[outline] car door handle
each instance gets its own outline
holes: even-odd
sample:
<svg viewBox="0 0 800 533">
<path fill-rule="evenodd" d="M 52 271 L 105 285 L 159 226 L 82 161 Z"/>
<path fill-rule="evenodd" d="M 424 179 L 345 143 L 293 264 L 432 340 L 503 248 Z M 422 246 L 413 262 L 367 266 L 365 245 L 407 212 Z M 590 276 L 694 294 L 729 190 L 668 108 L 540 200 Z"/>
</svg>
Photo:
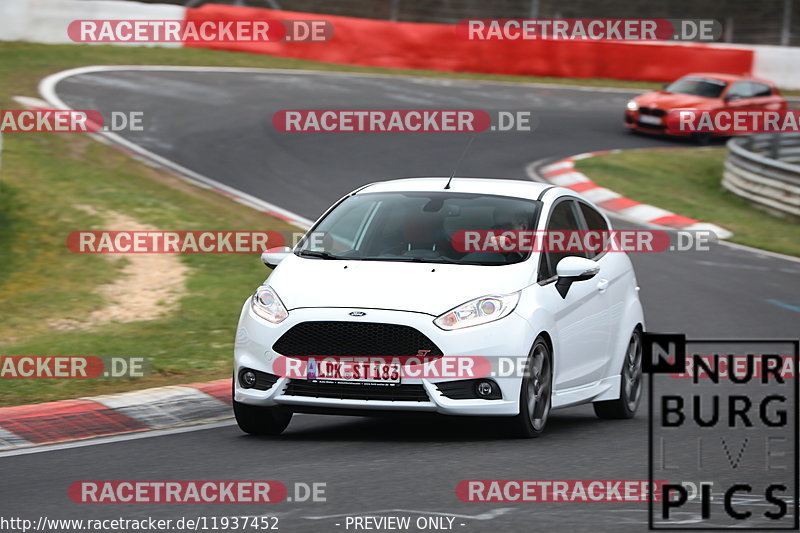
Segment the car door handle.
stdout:
<svg viewBox="0 0 800 533">
<path fill-rule="evenodd" d="M 609 282 L 607 279 L 602 279 L 597 283 L 597 287 L 598 291 L 603 292 L 608 288 Z"/>
</svg>

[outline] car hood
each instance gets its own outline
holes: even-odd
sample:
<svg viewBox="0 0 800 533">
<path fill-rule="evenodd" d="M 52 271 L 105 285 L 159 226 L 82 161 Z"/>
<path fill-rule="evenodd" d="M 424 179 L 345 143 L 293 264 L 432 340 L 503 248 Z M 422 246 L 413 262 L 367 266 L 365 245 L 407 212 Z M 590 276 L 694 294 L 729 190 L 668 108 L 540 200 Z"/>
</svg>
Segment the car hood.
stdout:
<svg viewBox="0 0 800 533">
<path fill-rule="evenodd" d="M 713 98 L 709 98 L 686 94 L 670 93 L 662 91 L 653 91 L 639 96 L 635 98 L 636 103 L 641 107 L 654 107 L 667 110 L 678 108 L 689 108 L 706 109 L 718 106 L 721 100 Z"/>
<path fill-rule="evenodd" d="M 388 309 L 419 312 L 437 316 L 466 301 L 489 294 L 508 294 L 526 287 L 530 277 L 530 262 L 499 266 L 459 265 L 378 261 L 358 261 L 311 259 L 289 255 L 273 272 L 266 281 L 277 293 L 288 310 L 312 307 L 331 307 Z"/>
</svg>

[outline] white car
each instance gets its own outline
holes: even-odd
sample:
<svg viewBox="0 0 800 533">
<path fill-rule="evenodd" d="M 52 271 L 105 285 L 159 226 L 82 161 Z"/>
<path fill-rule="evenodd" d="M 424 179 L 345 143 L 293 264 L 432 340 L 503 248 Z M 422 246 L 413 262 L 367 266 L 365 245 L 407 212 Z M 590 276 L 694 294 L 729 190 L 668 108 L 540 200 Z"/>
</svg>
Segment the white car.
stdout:
<svg viewBox="0 0 800 533">
<path fill-rule="evenodd" d="M 249 434 L 279 434 L 287 427 L 293 412 L 370 415 L 401 411 L 498 417 L 519 437 L 540 436 L 551 410 L 591 402 L 600 418 L 633 418 L 642 390 L 641 335 L 645 327 L 635 274 L 628 256 L 622 252 L 515 251 L 508 253 L 458 251 L 454 238 L 462 230 L 528 229 L 556 231 L 609 230 L 609 221 L 593 205 L 569 189 L 511 179 L 437 178 L 404 179 L 373 183 L 348 194 L 329 209 L 293 250 L 267 251 L 261 259 L 275 270 L 243 305 L 236 334 L 233 397 L 234 414 L 241 429 Z M 418 369 L 432 367 L 444 357 L 472 357 L 489 363 L 491 371 L 475 377 L 432 372 L 406 372 L 405 360 Z M 323 360 L 360 361 L 378 359 L 377 372 L 331 372 L 322 377 L 320 370 Z M 525 371 L 497 372 L 501 361 L 523 360 Z M 393 358 L 401 363 L 379 367 Z"/>
</svg>

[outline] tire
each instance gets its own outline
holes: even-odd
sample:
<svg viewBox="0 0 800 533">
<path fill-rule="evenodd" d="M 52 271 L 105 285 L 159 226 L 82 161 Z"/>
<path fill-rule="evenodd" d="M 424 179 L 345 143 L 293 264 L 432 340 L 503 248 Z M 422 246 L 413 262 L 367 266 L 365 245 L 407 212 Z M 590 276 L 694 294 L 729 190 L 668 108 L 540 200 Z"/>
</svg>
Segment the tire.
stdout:
<svg viewBox="0 0 800 533">
<path fill-rule="evenodd" d="M 703 132 L 704 133 L 695 133 L 693 136 L 695 143 L 701 146 L 705 146 L 709 145 L 712 139 L 711 133 L 707 133 Z"/>
<path fill-rule="evenodd" d="M 281 434 L 286 428 L 290 422 L 293 414 L 290 410 L 282 407 L 263 407 L 250 405 L 238 402 L 232 398 L 234 414 L 239 428 L 246 433 L 253 435 L 264 436 L 275 436 Z"/>
<path fill-rule="evenodd" d="M 593 403 L 595 414 L 602 419 L 630 419 L 634 417 L 641 399 L 643 378 L 642 373 L 642 352 L 641 331 L 637 328 L 632 334 L 627 348 L 622 370 L 620 374 L 620 395 L 618 399 Z"/>
<path fill-rule="evenodd" d="M 518 438 L 535 438 L 542 435 L 550 412 L 552 401 L 553 358 L 549 345 L 542 337 L 538 337 L 529 353 L 526 371 L 521 385 L 519 404 L 519 414 L 508 421 L 508 430 L 511 435 Z"/>
</svg>

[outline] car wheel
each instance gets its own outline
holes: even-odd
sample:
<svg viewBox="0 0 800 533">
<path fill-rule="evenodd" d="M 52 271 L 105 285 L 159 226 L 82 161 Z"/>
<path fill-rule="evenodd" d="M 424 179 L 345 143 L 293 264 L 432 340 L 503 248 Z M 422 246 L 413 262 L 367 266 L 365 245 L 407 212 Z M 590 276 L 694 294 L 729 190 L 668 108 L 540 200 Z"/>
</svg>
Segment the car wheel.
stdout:
<svg viewBox="0 0 800 533">
<path fill-rule="evenodd" d="M 548 418 L 551 407 L 553 368 L 551 350 L 543 338 L 539 337 L 535 342 L 528 358 L 526 371 L 522 381 L 519 403 L 519 414 L 512 419 L 509 423 L 512 435 L 521 438 L 532 438 L 540 436 L 543 432 Z"/>
<path fill-rule="evenodd" d="M 629 419 L 634 417 L 641 399 L 643 379 L 642 374 L 642 351 L 641 332 L 637 329 L 632 334 L 627 348 L 620 379 L 620 395 L 619 399 L 592 403 L 597 417 L 605 419 Z"/>
<path fill-rule="evenodd" d="M 232 400 L 235 418 L 240 429 L 248 434 L 264 436 L 281 434 L 287 427 L 292 417 L 292 412 L 286 408 L 280 407 L 263 407 L 250 405 L 239 402 Z"/>
</svg>

